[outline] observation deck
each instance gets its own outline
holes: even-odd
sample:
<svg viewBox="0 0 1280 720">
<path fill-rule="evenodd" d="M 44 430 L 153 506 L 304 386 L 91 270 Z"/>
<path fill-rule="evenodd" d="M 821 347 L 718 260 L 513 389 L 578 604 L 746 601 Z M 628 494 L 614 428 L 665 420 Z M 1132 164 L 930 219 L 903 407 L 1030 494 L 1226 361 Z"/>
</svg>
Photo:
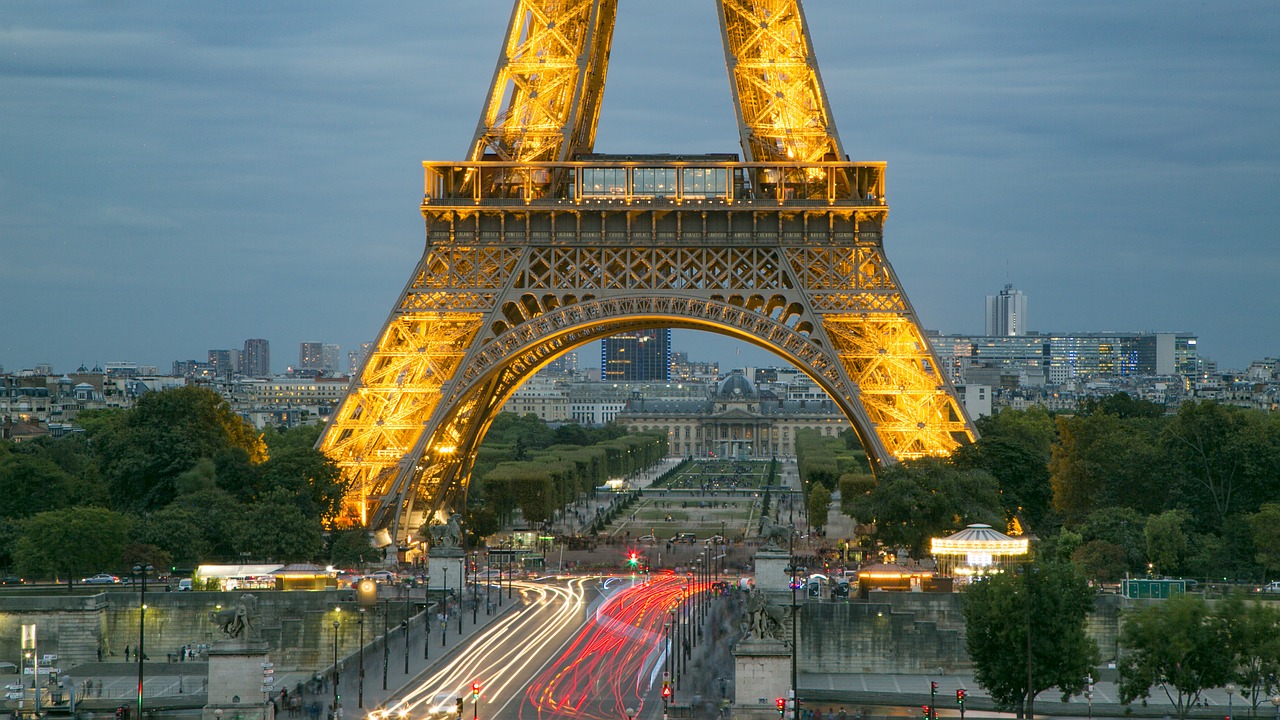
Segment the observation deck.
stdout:
<svg viewBox="0 0 1280 720">
<path fill-rule="evenodd" d="M 467 162 L 424 162 L 425 177 L 422 211 L 435 208 L 536 206 L 546 208 L 568 205 L 587 206 L 704 206 L 772 208 L 848 207 L 878 214 L 887 212 L 884 190 L 886 162 L 739 162 L 735 156 L 704 155 L 690 156 L 658 155 L 590 155 L 571 162 L 509 162 L 494 160 Z"/>
</svg>

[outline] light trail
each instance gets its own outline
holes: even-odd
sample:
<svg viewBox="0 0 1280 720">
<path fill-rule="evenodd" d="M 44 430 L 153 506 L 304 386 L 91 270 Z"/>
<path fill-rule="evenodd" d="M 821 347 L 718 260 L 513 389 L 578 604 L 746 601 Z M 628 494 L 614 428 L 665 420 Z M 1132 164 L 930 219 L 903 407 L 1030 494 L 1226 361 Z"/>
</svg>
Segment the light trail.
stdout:
<svg viewBox="0 0 1280 720">
<path fill-rule="evenodd" d="M 383 709 L 371 711 L 367 716 L 373 720 L 430 717 L 440 714 L 444 703 L 450 716 L 454 714 L 456 697 L 470 700 L 472 683 L 480 683 L 482 705 L 503 698 L 517 697 L 530 666 L 566 628 L 581 622 L 584 603 L 584 586 L 589 578 L 577 578 L 562 587 L 520 582 L 515 583 L 526 603 L 526 609 L 497 619 L 469 644 L 466 650 L 421 680 L 417 687 Z M 508 645 L 513 638 L 521 638 L 520 651 L 513 653 Z"/>
<path fill-rule="evenodd" d="M 520 709 L 520 720 L 525 720 L 527 707 L 538 720 L 554 718 L 579 718 L 583 720 L 615 720 L 626 715 L 626 709 L 631 708 L 635 717 L 640 715 L 666 657 L 664 625 L 671 609 L 693 593 L 708 590 L 707 584 L 696 584 L 682 577 L 661 575 L 646 583 L 625 588 L 609 596 L 597 610 L 589 623 L 560 654 L 525 690 L 526 703 Z"/>
</svg>

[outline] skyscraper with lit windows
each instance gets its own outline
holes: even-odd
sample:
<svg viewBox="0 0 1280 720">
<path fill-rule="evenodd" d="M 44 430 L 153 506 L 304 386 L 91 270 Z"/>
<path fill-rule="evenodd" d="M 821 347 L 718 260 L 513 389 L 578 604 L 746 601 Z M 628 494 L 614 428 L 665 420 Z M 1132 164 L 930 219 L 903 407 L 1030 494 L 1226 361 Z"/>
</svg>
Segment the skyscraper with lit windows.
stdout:
<svg viewBox="0 0 1280 720">
<path fill-rule="evenodd" d="M 671 357 L 670 353 L 671 329 L 652 329 L 618 334 L 605 339 L 602 344 L 601 371 L 601 380 L 607 382 L 641 382 L 666 381 L 670 379 Z"/>
</svg>

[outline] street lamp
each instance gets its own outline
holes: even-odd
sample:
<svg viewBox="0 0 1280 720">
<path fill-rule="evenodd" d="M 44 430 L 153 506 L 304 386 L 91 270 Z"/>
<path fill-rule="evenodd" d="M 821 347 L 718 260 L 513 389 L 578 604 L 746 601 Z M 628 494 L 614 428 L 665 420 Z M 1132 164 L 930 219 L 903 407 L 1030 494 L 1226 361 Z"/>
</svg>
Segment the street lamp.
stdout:
<svg viewBox="0 0 1280 720">
<path fill-rule="evenodd" d="M 424 660 L 429 657 L 429 643 L 431 626 L 430 621 L 431 617 L 430 612 L 429 593 L 430 589 L 430 575 L 425 573 L 424 578 L 425 587 L 424 592 L 424 608 L 423 612 L 424 618 Z"/>
<path fill-rule="evenodd" d="M 1276 694 L 1270 697 L 1270 701 L 1275 709 L 1275 715 L 1278 720 L 1280 720 L 1280 694 Z"/>
<path fill-rule="evenodd" d="M 359 631 L 358 660 L 358 682 L 357 707 L 362 709 L 365 668 L 363 660 L 364 640 L 363 628 L 364 610 L 362 607 L 357 620 Z"/>
<path fill-rule="evenodd" d="M 154 571 L 153 565 L 141 563 L 132 567 L 133 574 L 141 578 L 139 602 L 139 640 L 137 652 L 138 672 L 138 683 L 137 694 L 138 716 L 139 720 L 143 718 L 145 639 L 145 614 L 147 607 L 145 603 L 146 580 L 148 573 Z"/>
<path fill-rule="evenodd" d="M 441 616 L 441 623 L 442 647 L 447 647 L 447 624 L 448 596 L 448 582 L 447 578 L 448 572 L 448 568 L 446 564 L 443 568 L 444 575 L 443 582 L 443 587 L 442 604 L 444 611 Z"/>
<path fill-rule="evenodd" d="M 1234 683 L 1228 683 L 1225 687 L 1229 700 L 1229 710 L 1227 720 L 1233 720 L 1233 698 L 1237 688 Z"/>
<path fill-rule="evenodd" d="M 333 697 L 331 711 L 331 717 L 336 717 L 336 713 L 339 700 L 339 695 L 338 690 L 340 679 L 338 664 L 338 647 L 340 622 L 334 619 L 332 626 L 334 631 L 333 638 Z"/>
</svg>

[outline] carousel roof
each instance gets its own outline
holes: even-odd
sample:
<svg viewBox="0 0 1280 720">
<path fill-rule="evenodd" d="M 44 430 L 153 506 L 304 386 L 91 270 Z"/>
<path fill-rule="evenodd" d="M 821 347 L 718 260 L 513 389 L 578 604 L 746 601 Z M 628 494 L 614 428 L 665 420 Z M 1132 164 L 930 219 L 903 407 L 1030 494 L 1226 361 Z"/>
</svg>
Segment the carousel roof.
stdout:
<svg viewBox="0 0 1280 720">
<path fill-rule="evenodd" d="M 1028 552 L 1028 538 L 1013 538 L 992 528 L 986 524 L 972 524 L 965 529 L 943 538 L 932 538 L 931 549 L 933 555 L 966 555 L 972 553 L 989 553 L 993 555 L 1022 555 Z"/>
</svg>

